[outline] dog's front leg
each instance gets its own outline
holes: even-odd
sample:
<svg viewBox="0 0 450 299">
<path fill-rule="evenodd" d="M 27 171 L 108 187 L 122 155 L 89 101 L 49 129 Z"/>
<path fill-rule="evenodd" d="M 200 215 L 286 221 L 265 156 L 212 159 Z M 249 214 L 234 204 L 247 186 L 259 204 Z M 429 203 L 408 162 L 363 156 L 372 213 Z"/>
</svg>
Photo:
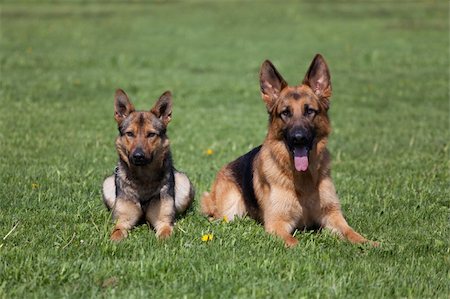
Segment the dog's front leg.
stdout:
<svg viewBox="0 0 450 299">
<path fill-rule="evenodd" d="M 280 219 L 278 220 L 272 219 L 270 220 L 265 222 L 265 224 L 264 224 L 266 232 L 276 235 L 282 238 L 284 242 L 286 247 L 293 247 L 297 245 L 298 241 L 290 232 L 292 226 L 286 221 Z M 281 214 L 280 217 L 282 217 Z"/>
<path fill-rule="evenodd" d="M 139 220 L 142 216 L 142 210 L 140 204 L 129 200 L 118 197 L 116 201 L 115 205 L 113 209 L 113 215 L 115 219 L 117 219 L 115 227 L 111 235 L 110 239 L 114 241 L 120 241 L 128 236 L 128 232 Z"/>
<path fill-rule="evenodd" d="M 266 232 L 279 236 L 284 240 L 286 247 L 294 247 L 299 242 L 292 234 L 298 221 L 300 207 L 296 198 L 291 192 L 286 192 L 284 188 L 278 188 L 273 185 L 268 203 L 264 208 L 264 225 Z"/>
<path fill-rule="evenodd" d="M 155 230 L 156 232 L 156 236 L 161 239 L 164 239 L 168 237 L 172 234 L 174 224 L 175 216 L 175 203 L 174 198 L 167 193 L 163 188 L 160 198 L 151 200 L 146 210 L 146 219 Z"/>
<path fill-rule="evenodd" d="M 319 186 L 319 193 L 321 214 L 321 223 L 325 228 L 329 229 L 333 232 L 346 239 L 352 243 L 364 243 L 369 241 L 350 227 L 344 217 L 341 211 L 338 197 L 336 193 L 335 188 L 330 178 L 326 178 L 322 180 Z"/>
<path fill-rule="evenodd" d="M 336 210 L 329 213 L 325 218 L 325 227 L 343 237 L 352 243 L 364 243 L 369 241 L 350 227 L 343 216 L 341 210 Z"/>
</svg>

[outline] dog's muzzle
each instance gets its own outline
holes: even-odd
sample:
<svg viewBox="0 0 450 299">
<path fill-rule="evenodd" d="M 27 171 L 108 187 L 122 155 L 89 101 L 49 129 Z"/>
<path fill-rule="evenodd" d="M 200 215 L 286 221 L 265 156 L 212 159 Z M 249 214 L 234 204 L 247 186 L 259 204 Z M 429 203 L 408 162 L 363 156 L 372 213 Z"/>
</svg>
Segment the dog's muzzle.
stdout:
<svg viewBox="0 0 450 299">
<path fill-rule="evenodd" d="M 141 148 L 137 148 L 132 154 L 130 160 L 133 165 L 138 166 L 142 166 L 146 165 L 150 163 L 152 159 L 146 157 L 144 152 Z"/>
<path fill-rule="evenodd" d="M 287 133 L 287 140 L 288 146 L 293 155 L 295 170 L 303 172 L 307 170 L 309 165 L 309 151 L 311 150 L 314 137 L 311 131 L 303 128 L 296 128 Z"/>
</svg>

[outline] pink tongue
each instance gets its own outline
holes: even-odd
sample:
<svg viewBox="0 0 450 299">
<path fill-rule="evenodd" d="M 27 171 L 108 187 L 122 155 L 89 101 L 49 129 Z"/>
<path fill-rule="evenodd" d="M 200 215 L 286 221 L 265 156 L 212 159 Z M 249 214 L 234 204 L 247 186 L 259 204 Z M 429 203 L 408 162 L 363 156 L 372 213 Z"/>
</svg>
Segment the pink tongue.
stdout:
<svg viewBox="0 0 450 299">
<path fill-rule="evenodd" d="M 306 171 L 308 167 L 309 162 L 308 161 L 308 152 L 306 148 L 304 147 L 300 147 L 302 148 L 295 148 L 294 151 L 294 161 L 295 167 L 297 171 Z"/>
</svg>

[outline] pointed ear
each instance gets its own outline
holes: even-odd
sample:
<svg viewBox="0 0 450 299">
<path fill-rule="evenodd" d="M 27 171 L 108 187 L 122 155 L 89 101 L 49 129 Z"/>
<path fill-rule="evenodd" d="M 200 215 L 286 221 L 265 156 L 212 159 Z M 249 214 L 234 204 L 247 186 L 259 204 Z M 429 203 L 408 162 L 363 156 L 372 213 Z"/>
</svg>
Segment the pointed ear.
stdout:
<svg viewBox="0 0 450 299">
<path fill-rule="evenodd" d="M 260 71 L 260 86 L 262 98 L 266 104 L 267 110 L 270 112 L 273 108 L 275 101 L 279 96 L 281 91 L 289 84 L 285 81 L 282 77 L 273 64 L 269 60 L 263 61 Z"/>
<path fill-rule="evenodd" d="M 123 90 L 119 89 L 117 89 L 115 95 L 115 118 L 116 122 L 120 125 L 123 120 L 131 113 L 136 110 L 135 109 L 133 105 L 130 101 L 127 95 Z"/>
<path fill-rule="evenodd" d="M 171 119 L 172 109 L 172 95 L 170 91 L 165 91 L 160 97 L 151 110 L 152 113 L 160 119 L 161 119 L 163 123 L 167 126 Z"/>
<path fill-rule="evenodd" d="M 331 81 L 329 70 L 327 65 L 322 55 L 316 54 L 308 70 L 302 83 L 308 85 L 314 92 L 319 98 L 323 98 L 327 99 L 331 96 L 332 92 Z"/>
</svg>

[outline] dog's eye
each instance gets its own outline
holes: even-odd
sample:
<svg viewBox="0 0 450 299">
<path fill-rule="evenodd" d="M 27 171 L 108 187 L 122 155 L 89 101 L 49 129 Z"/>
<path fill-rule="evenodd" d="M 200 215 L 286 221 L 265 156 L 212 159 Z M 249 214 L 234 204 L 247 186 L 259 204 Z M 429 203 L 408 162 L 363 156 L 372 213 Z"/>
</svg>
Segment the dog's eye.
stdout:
<svg viewBox="0 0 450 299">
<path fill-rule="evenodd" d="M 317 111 L 314 109 L 308 106 L 306 107 L 305 108 L 305 115 L 312 115 L 316 113 Z"/>
<path fill-rule="evenodd" d="M 129 131 L 125 133 L 127 136 L 132 138 L 135 137 L 134 133 L 130 131 Z"/>
<path fill-rule="evenodd" d="M 281 112 L 281 117 L 284 118 L 289 118 L 291 115 L 291 113 L 289 109 L 286 109 Z"/>
<path fill-rule="evenodd" d="M 147 138 L 152 138 L 156 136 L 157 134 L 153 132 L 149 132 L 147 135 Z"/>
</svg>

